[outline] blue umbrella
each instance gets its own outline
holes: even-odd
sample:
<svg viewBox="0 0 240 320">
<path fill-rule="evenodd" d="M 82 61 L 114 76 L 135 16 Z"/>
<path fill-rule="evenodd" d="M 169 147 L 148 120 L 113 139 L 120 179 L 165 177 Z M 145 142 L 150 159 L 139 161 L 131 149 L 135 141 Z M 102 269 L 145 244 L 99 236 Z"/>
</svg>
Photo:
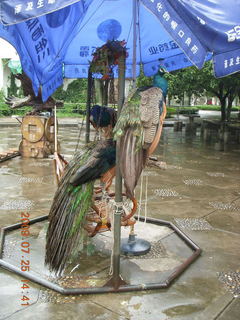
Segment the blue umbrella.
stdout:
<svg viewBox="0 0 240 320">
<path fill-rule="evenodd" d="M 6 25 L 10 25 L 24 21 L 25 21 L 34 17 L 38 17 L 55 11 L 65 7 L 69 5 L 79 1 L 80 0 L 36 0 L 32 1 L 18 0 L 1 0 L 0 16 L 0 20 L 2 24 Z"/>
<path fill-rule="evenodd" d="M 138 75 L 141 63 L 145 73 L 149 77 L 157 72 L 160 58 L 168 72 L 193 65 L 202 68 L 206 59 L 213 56 L 215 75 L 220 77 L 240 71 L 240 11 L 239 0 L 216 0 L 212 1 L 204 0 L 84 0 L 79 1 L 61 0 L 34 0 L 28 2 L 21 0 L 3 0 L 2 5 L 2 23 L 0 27 L 0 35 L 14 45 L 20 56 L 23 68 L 33 82 L 33 86 L 36 93 L 41 85 L 44 101 L 62 84 L 63 77 L 73 78 L 87 77 L 89 62 L 92 58 L 93 51 L 104 44 L 108 40 L 126 40 L 128 51 L 126 77 Z M 21 21 L 23 21 L 14 25 L 7 25 Z"/>
</svg>

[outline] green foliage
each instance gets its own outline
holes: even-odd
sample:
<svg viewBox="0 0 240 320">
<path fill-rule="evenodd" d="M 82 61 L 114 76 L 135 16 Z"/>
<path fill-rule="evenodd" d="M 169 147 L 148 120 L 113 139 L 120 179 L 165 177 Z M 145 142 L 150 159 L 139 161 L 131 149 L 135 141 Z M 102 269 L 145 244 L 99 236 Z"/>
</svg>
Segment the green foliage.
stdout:
<svg viewBox="0 0 240 320">
<path fill-rule="evenodd" d="M 153 77 L 148 77 L 144 75 L 142 68 L 140 70 L 140 74 L 138 78 L 137 79 L 136 84 L 138 88 L 144 86 L 151 86 L 153 83 Z"/>
<path fill-rule="evenodd" d="M 18 88 L 16 84 L 14 75 L 15 74 L 11 73 L 9 79 L 10 77 L 10 87 L 8 87 L 7 91 L 7 95 L 10 96 L 18 96 Z"/>
<path fill-rule="evenodd" d="M 4 94 L 2 90 L 0 90 L 0 114 L 1 118 L 3 116 L 8 116 L 12 115 L 12 110 L 7 106 L 9 105 L 5 104 L 5 98 Z"/>
<path fill-rule="evenodd" d="M 174 98 L 179 100 L 180 102 L 183 98 L 185 93 L 190 98 L 193 94 L 198 97 L 202 96 L 204 93 L 204 88 L 202 85 L 202 79 L 199 75 L 201 71 L 199 70 L 195 67 L 190 67 L 185 69 L 184 69 L 170 73 L 165 75 L 165 77 L 168 81 L 169 86 L 168 95 L 170 99 Z"/>
<path fill-rule="evenodd" d="M 75 80 L 69 84 L 67 90 L 65 91 L 62 86 L 57 89 L 53 96 L 56 100 L 61 100 L 65 102 L 78 103 L 82 103 L 86 102 L 87 96 L 87 79 L 79 79 Z"/>
<path fill-rule="evenodd" d="M 0 102 L 0 114 L 1 118 L 3 116 L 11 116 L 13 114 L 11 109 L 3 102 Z"/>
<path fill-rule="evenodd" d="M 69 103 L 64 103 L 64 104 L 63 108 L 61 108 L 57 109 L 57 116 L 61 118 L 68 117 L 81 117 L 85 116 L 86 112 L 86 103 L 71 103 L 67 102 Z"/>
<path fill-rule="evenodd" d="M 4 94 L 2 90 L 0 90 L 0 103 L 3 102 L 4 102 L 5 96 L 4 98 Z"/>
<path fill-rule="evenodd" d="M 24 115 L 32 109 L 31 107 L 25 107 L 17 109 L 11 109 L 5 102 L 5 96 L 3 92 L 3 91 L 0 90 L 0 117 L 10 116 L 16 114 L 20 116 L 22 116 Z"/>
<path fill-rule="evenodd" d="M 212 62 L 206 62 L 203 69 L 199 70 L 195 67 L 191 67 L 177 71 L 171 73 L 166 75 L 169 82 L 169 89 L 168 94 L 170 99 L 173 98 L 178 99 L 179 101 L 183 100 L 184 94 L 190 98 L 193 94 L 197 97 L 204 95 L 215 96 L 220 100 L 221 106 L 222 120 L 230 120 L 230 113 L 232 109 L 232 103 L 235 97 L 240 96 L 240 73 L 239 73 L 222 78 L 218 79 L 214 77 L 213 70 Z"/>
</svg>

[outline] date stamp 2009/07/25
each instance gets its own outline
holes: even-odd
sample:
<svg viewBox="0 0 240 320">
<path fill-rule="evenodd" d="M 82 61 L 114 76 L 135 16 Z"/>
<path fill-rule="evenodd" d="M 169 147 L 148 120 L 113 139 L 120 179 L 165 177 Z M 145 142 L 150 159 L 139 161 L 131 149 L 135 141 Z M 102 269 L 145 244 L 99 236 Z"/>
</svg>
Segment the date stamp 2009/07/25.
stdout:
<svg viewBox="0 0 240 320">
<path fill-rule="evenodd" d="M 26 271 L 30 272 L 30 250 L 31 252 L 29 239 L 30 233 L 30 229 L 29 220 L 30 214 L 27 212 L 21 212 L 21 229 L 20 229 L 22 239 L 20 243 L 21 256 L 20 265 L 21 271 L 25 272 Z M 24 306 L 28 306 L 30 305 L 30 301 L 29 294 L 30 286 L 29 284 L 30 280 L 26 279 L 22 279 L 21 282 L 21 294 L 22 292 L 21 299 L 21 305 Z"/>
</svg>

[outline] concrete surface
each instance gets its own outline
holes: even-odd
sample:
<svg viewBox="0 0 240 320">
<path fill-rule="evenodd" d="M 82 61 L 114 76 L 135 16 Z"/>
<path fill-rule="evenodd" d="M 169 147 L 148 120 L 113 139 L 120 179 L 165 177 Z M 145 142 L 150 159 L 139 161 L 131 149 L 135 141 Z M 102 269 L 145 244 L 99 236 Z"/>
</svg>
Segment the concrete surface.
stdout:
<svg viewBox="0 0 240 320">
<path fill-rule="evenodd" d="M 21 277 L 0 268 L 0 319 L 36 319 L 125 320 L 235 320 L 239 319 L 240 309 L 239 295 L 240 293 L 239 264 L 240 222 L 240 166 L 239 161 L 240 145 L 228 145 L 227 151 L 221 152 L 214 150 L 214 138 L 211 144 L 202 143 L 199 131 L 194 135 L 173 131 L 173 128 L 164 128 L 163 137 L 156 153 L 160 160 L 166 162 L 166 169 L 148 168 L 144 172 L 141 215 L 167 220 L 176 224 L 196 243 L 202 248 L 203 253 L 168 289 L 152 291 L 81 296 L 63 296 L 29 281 L 29 288 L 22 288 L 24 281 Z M 47 214 L 56 188 L 53 163 L 52 159 L 23 159 L 19 157 L 0 164 L 0 228 L 20 221 L 21 212 L 29 212 L 31 218 Z M 131 283 L 150 281 L 163 277 L 192 253 L 172 231 L 162 227 L 152 227 L 138 223 L 136 227 L 137 236 L 155 243 L 159 241 L 160 245 L 157 254 L 146 258 L 121 258 L 121 273 L 124 279 Z M 90 243 L 90 247 L 95 249 L 91 254 L 82 256 L 78 263 L 70 266 L 67 274 L 60 279 L 64 285 L 102 285 L 109 277 L 108 273 L 110 262 L 111 232 L 96 236 Z M 31 226 L 30 251 L 29 260 L 34 273 L 55 280 L 44 265 L 44 251 L 47 223 L 44 222 Z M 21 259 L 20 247 L 21 236 L 18 230 L 7 234 L 3 258 L 19 267 Z M 78 126 L 70 128 L 61 126 L 58 133 L 62 151 L 69 159 L 75 151 L 78 140 Z M 19 130 L 14 127 L 4 128 L 0 126 L 0 151 L 18 146 L 21 136 Z M 30 306 L 21 306 L 24 293 L 29 300 Z M 122 229 L 122 238 L 127 237 L 128 229 Z M 140 197 L 140 182 L 137 188 L 137 196 Z M 228 280 L 224 282 L 220 279 L 221 273 Z"/>
</svg>

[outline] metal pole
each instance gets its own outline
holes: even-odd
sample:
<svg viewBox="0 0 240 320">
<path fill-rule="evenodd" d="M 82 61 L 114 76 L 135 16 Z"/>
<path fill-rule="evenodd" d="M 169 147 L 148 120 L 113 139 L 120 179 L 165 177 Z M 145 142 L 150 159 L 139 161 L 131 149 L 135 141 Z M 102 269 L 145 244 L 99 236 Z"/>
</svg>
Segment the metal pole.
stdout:
<svg viewBox="0 0 240 320">
<path fill-rule="evenodd" d="M 133 88 L 136 88 L 136 56 L 137 38 L 137 0 L 133 0 L 133 9 L 132 7 L 133 13 L 133 48 L 132 65 L 132 74 Z"/>
<path fill-rule="evenodd" d="M 85 142 L 86 144 L 89 143 L 90 139 L 90 111 L 91 105 L 92 87 L 92 73 L 89 67 L 88 74 L 88 80 L 87 95 L 86 112 L 86 125 Z"/>
<path fill-rule="evenodd" d="M 54 148 L 56 150 L 54 150 L 56 154 L 58 152 L 57 143 L 57 116 L 56 105 L 55 103 L 54 110 Z"/>
<path fill-rule="evenodd" d="M 121 226 L 122 204 L 122 179 L 120 171 L 119 162 L 120 155 L 119 144 L 120 140 L 117 140 L 116 153 L 116 169 L 115 190 L 115 194 L 116 210 L 114 214 L 114 236 L 113 259 L 113 271 L 112 282 L 114 288 L 118 288 L 121 282 L 121 279 L 119 275 L 120 271 L 120 253 L 121 231 Z M 119 68 L 118 75 L 118 118 L 119 116 L 124 102 L 125 88 L 125 56 L 122 55 L 119 59 L 119 63 L 118 68 Z"/>
</svg>

